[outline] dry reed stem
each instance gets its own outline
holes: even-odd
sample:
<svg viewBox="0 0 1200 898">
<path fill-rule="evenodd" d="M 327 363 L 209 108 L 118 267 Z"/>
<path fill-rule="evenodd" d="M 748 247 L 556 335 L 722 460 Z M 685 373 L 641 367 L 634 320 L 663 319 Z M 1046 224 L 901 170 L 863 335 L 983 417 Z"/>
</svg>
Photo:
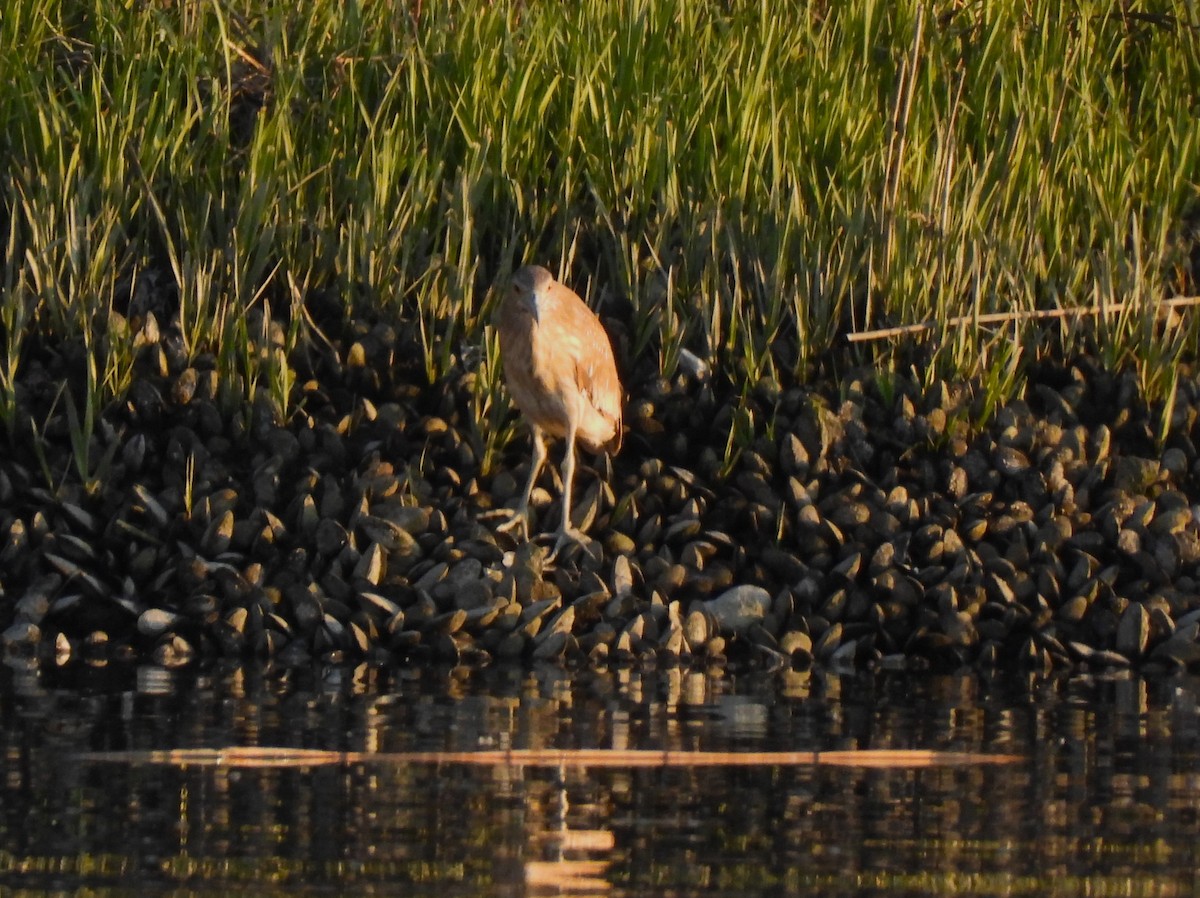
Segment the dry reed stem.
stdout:
<svg viewBox="0 0 1200 898">
<path fill-rule="evenodd" d="M 946 329 L 974 323 L 981 324 L 993 324 L 1027 320 L 1056 319 L 1120 313 L 1126 310 L 1128 303 L 1117 303 L 1098 306 L 1036 310 L 1025 310 L 957 316 L 945 322 Z M 935 330 L 942 324 L 936 321 L 926 321 L 914 324 L 902 325 L 849 334 L 845 337 L 848 342 L 862 342 Z M 1157 313 L 1161 315 L 1182 308 L 1200 304 L 1200 296 L 1166 299 L 1158 304 Z"/>
</svg>

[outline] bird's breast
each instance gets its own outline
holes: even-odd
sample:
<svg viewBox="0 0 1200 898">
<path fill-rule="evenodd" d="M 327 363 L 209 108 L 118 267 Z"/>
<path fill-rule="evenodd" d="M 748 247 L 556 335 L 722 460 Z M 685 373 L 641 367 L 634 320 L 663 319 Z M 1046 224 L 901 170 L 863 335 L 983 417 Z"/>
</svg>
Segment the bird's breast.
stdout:
<svg viewBox="0 0 1200 898">
<path fill-rule="evenodd" d="M 563 436 L 574 420 L 579 440 L 593 452 L 618 447 L 621 424 L 621 390 L 608 337 L 596 317 L 572 293 L 573 303 L 550 297 L 548 302 L 539 302 L 537 321 L 528 315 L 511 314 L 501 322 L 500 339 L 506 380 L 517 407 L 532 423 L 552 436 Z"/>
<path fill-rule="evenodd" d="M 557 353 L 540 326 L 530 321 L 528 326 L 514 328 L 506 335 L 501 333 L 501 349 L 504 359 L 505 378 L 518 408 L 538 426 L 552 435 L 559 436 L 564 435 L 568 419 L 567 397 L 571 394 L 563 385 L 561 355 Z"/>
</svg>

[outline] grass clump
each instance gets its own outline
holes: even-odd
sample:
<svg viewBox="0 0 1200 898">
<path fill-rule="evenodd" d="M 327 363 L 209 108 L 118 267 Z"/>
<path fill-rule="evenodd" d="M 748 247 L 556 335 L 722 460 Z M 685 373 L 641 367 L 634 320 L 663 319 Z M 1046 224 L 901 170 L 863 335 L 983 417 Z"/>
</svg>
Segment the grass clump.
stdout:
<svg viewBox="0 0 1200 898">
<path fill-rule="evenodd" d="M 366 312 L 393 321 L 431 383 L 456 370 L 464 343 L 483 347 L 472 409 L 492 445 L 504 419 L 493 342 L 484 338 L 495 284 L 523 261 L 545 262 L 626 328 L 625 361 L 632 372 L 671 374 L 684 347 L 707 358 L 732 387 L 803 375 L 851 330 L 999 311 L 1123 305 L 1087 331 L 1069 319 L 1010 348 L 1011 328 L 960 327 L 937 334 L 929 376 L 980 377 L 993 405 L 1021 388 L 1020 367 L 1049 341 L 1063 351 L 1098 350 L 1112 367 L 1136 366 L 1150 398 L 1168 400 L 1177 363 L 1196 342 L 1192 319 L 1165 328 L 1155 309 L 1161 298 L 1195 291 L 1200 20 L 1192 4 L 1076 2 L 1044 11 L 1024 3 L 805 3 L 529 2 L 141 4 L 12 0 L 0 24 L 0 151 L 4 158 L 0 339 L 0 419 L 11 431 L 22 412 L 19 381 L 35 346 L 77 345 L 77 371 L 64 396 L 81 428 L 128 389 L 146 316 L 177 334 L 189 356 L 214 355 L 228 404 L 266 397 L 285 415 L 295 404 L 290 354 L 310 328 L 313 296 L 331 297 L 348 317 Z"/>
</svg>

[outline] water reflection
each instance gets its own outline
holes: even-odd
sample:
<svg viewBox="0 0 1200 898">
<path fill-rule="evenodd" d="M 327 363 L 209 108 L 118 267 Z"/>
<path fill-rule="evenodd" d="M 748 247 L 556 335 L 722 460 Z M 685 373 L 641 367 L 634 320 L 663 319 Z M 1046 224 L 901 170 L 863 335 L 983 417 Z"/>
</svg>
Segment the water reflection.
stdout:
<svg viewBox="0 0 1200 898">
<path fill-rule="evenodd" d="M 88 887 L 92 894 L 302 894 L 511 895 L 548 894 L 1107 895 L 1195 895 L 1200 822 L 1200 685 L 1195 678 L 992 682 L 973 675 L 933 678 L 805 676 L 742 678 L 679 671 L 385 672 L 367 668 L 280 672 L 230 668 L 180 675 L 156 669 L 50 672 L 8 667 L 0 677 L 4 788 L 0 808 L 0 887 L 32 896 Z M 352 762 L 232 767 L 103 763 L 81 759 L 89 753 L 229 746 L 273 746 L 369 753 L 592 748 L 746 752 L 906 748 L 1021 755 L 1019 764 L 878 768 L 795 765 L 645 768 Z"/>
</svg>

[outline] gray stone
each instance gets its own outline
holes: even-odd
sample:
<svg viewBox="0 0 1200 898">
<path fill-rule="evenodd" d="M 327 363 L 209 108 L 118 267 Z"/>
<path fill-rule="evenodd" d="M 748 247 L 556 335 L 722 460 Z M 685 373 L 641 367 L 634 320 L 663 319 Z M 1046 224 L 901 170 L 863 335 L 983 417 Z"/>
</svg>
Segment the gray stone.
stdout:
<svg viewBox="0 0 1200 898">
<path fill-rule="evenodd" d="M 762 621 L 771 608 L 772 600 L 770 593 L 760 586 L 742 585 L 727 590 L 716 598 L 704 603 L 703 606 L 716 622 L 719 629 L 724 634 L 735 635 L 744 633 L 753 625 Z"/>
</svg>

